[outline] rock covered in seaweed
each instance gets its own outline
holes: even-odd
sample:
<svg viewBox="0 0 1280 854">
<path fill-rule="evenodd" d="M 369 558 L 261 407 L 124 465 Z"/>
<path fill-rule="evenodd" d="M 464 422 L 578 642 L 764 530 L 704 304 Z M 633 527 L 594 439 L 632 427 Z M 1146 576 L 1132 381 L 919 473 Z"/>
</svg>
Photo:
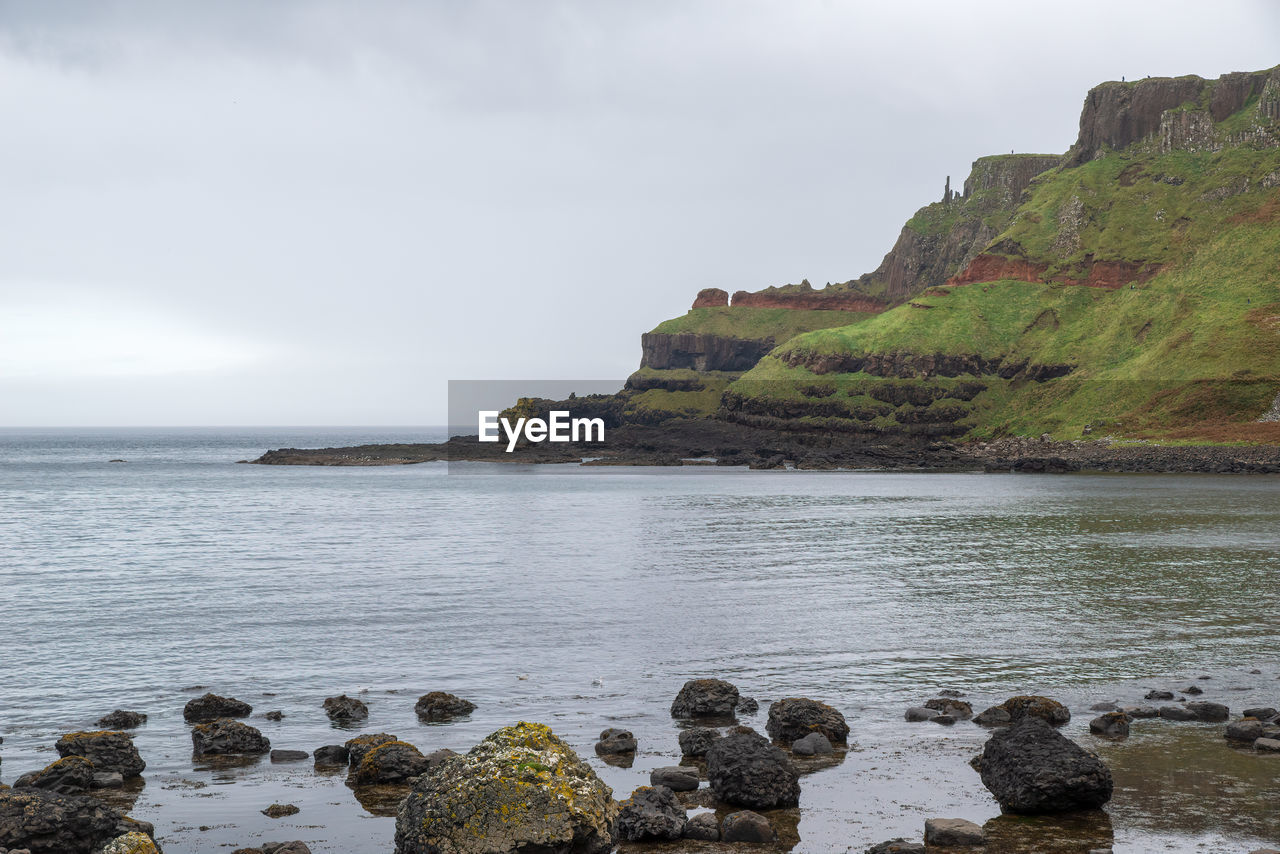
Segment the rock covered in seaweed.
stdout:
<svg viewBox="0 0 1280 854">
<path fill-rule="evenodd" d="M 192 731 L 193 753 L 200 755 L 252 755 L 265 754 L 270 751 L 270 741 L 257 729 L 249 725 L 230 719 L 220 719 L 195 726 Z"/>
<path fill-rule="evenodd" d="M 768 809 L 797 806 L 799 800 L 800 788 L 798 771 L 787 755 L 759 734 L 749 731 L 733 733 L 717 741 L 707 753 L 706 760 L 710 786 L 716 797 L 724 803 L 756 809 Z"/>
<path fill-rule="evenodd" d="M 397 736 L 386 733 L 366 733 L 348 740 L 344 746 L 348 752 L 349 765 L 353 771 L 358 768 L 367 753 L 378 746 L 399 740 Z"/>
<path fill-rule="evenodd" d="M 787 744 L 813 733 L 822 733 L 831 744 L 846 744 L 849 728 L 844 717 L 838 710 L 824 703 L 806 698 L 785 698 L 770 705 L 766 730 L 774 740 Z"/>
<path fill-rule="evenodd" d="M 97 725 L 105 729 L 114 730 L 135 729 L 145 724 L 148 718 L 146 714 L 132 711 L 117 709 L 98 720 Z"/>
<path fill-rule="evenodd" d="M 222 718 L 235 718 L 248 717 L 252 712 L 252 706 L 237 699 L 224 697 L 211 693 L 207 693 L 201 697 L 190 700 L 184 707 L 183 716 L 186 721 L 190 723 L 210 722 Z"/>
<path fill-rule="evenodd" d="M 999 705 L 989 708 L 973 719 L 977 724 L 988 726 L 999 726 L 1017 722 L 1029 717 L 1042 719 L 1054 726 L 1061 726 L 1070 721 L 1070 711 L 1064 704 L 1047 697 L 1032 695 L 1019 695 L 1008 699 Z"/>
<path fill-rule="evenodd" d="M 618 812 L 611 790 L 575 752 L 545 725 L 524 722 L 494 732 L 464 756 L 448 757 L 422 775 L 400 807 L 396 820 L 395 848 L 396 854 L 514 854 L 521 851 L 572 852 L 576 854 L 603 854 L 611 849 Z"/>
<path fill-rule="evenodd" d="M 88 790 L 92 787 L 95 770 L 93 763 L 82 756 L 69 755 L 54 762 L 43 769 L 20 776 L 14 783 L 14 788 L 38 788 L 58 794 L 78 794 Z"/>
<path fill-rule="evenodd" d="M 687 819 L 686 811 L 670 788 L 661 785 L 637 788 L 630 797 L 621 803 L 617 823 L 617 833 L 620 839 L 631 841 L 658 840 L 673 840 L 681 838 Z"/>
<path fill-rule="evenodd" d="M 140 756 L 131 738 L 127 733 L 115 731 L 71 732 L 62 736 L 54 746 L 61 757 L 80 756 L 92 762 L 95 770 L 101 772 L 117 772 L 126 778 L 139 776 L 146 767 L 146 763 Z"/>
<path fill-rule="evenodd" d="M 433 691 L 419 698 L 415 706 L 415 711 L 419 718 L 432 722 L 449 720 L 453 718 L 470 714 L 476 708 L 475 704 L 450 693 L 439 691 Z"/>
<path fill-rule="evenodd" d="M 353 782 L 358 785 L 400 783 L 412 777 L 416 777 L 428 769 L 429 761 L 414 745 L 400 741 L 389 741 L 375 747 L 365 753 L 359 764 L 353 771 Z"/>
<path fill-rule="evenodd" d="M 738 704 L 739 694 L 737 687 L 728 682 L 717 679 L 699 679 L 687 681 L 682 687 L 672 704 L 670 711 L 672 717 L 681 718 L 716 717 L 729 717 L 733 715 Z"/>
<path fill-rule="evenodd" d="M 121 835 L 145 829 L 150 832 L 150 826 L 133 820 L 94 797 L 82 795 L 59 795 L 39 789 L 0 789 L 0 849 L 28 849 L 33 854 L 97 854 L 102 847 Z"/>
<path fill-rule="evenodd" d="M 344 695 L 326 698 L 322 706 L 330 720 L 336 723 L 346 723 L 368 719 L 369 714 L 367 705 L 363 701 Z"/>
</svg>

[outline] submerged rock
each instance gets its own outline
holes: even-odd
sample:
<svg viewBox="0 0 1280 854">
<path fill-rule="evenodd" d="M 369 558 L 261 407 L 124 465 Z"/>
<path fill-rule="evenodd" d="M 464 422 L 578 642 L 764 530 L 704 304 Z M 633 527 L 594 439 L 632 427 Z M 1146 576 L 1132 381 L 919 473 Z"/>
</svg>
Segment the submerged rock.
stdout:
<svg viewBox="0 0 1280 854">
<path fill-rule="evenodd" d="M 97 722 L 97 726 L 110 730 L 121 730 L 138 728 L 147 722 L 147 714 L 118 709 L 100 718 Z"/>
<path fill-rule="evenodd" d="M 846 744 L 849 728 L 844 717 L 838 710 L 824 703 L 806 698 L 787 698 L 775 702 L 770 706 L 766 729 L 771 738 L 786 745 L 811 733 L 821 733 L 831 744 Z"/>
<path fill-rule="evenodd" d="M 252 755 L 265 754 L 270 751 L 270 741 L 257 729 L 249 725 L 230 719 L 219 719 L 211 722 L 200 724 L 194 727 L 191 734 L 194 753 L 198 755 Z"/>
<path fill-rule="evenodd" d="M 740 697 L 736 709 L 736 714 L 743 715 L 753 715 L 757 713 L 759 709 L 759 705 L 757 700 L 751 697 Z"/>
<path fill-rule="evenodd" d="M 304 761 L 311 756 L 305 751 L 285 749 L 274 749 L 270 751 L 270 761 L 274 763 L 286 763 L 291 762 Z"/>
<path fill-rule="evenodd" d="M 664 786 L 676 792 L 694 791 L 700 787 L 700 779 L 695 769 L 686 767 L 672 766 L 656 768 L 650 772 L 650 785 L 655 786 Z"/>
<path fill-rule="evenodd" d="M 399 741 L 389 741 L 374 747 L 365 754 L 353 773 L 353 782 L 358 785 L 400 783 L 412 777 L 416 777 L 428 769 L 429 761 L 414 745 Z"/>
<path fill-rule="evenodd" d="M 1165 701 L 1174 699 L 1174 695 L 1173 692 L 1165 690 L 1152 690 L 1145 694 L 1143 699 L 1150 700 Z"/>
<path fill-rule="evenodd" d="M 680 732 L 678 740 L 683 756 L 698 757 L 704 756 L 713 744 L 721 737 L 719 732 L 713 729 L 704 727 L 693 727 Z"/>
<path fill-rule="evenodd" d="M 922 722 L 930 720 L 940 714 L 936 710 L 921 706 L 917 707 L 909 707 L 906 711 L 904 715 L 905 720 L 909 722 Z"/>
<path fill-rule="evenodd" d="M 296 814 L 300 812 L 300 808 L 292 804 L 284 804 L 274 803 L 265 809 L 261 810 L 262 814 L 272 818 L 280 818 Z"/>
<path fill-rule="evenodd" d="M 93 763 L 81 756 L 72 755 L 58 760 L 41 770 L 22 775 L 13 784 L 14 788 L 38 788 L 58 794 L 80 794 L 92 788 L 95 771 Z"/>
<path fill-rule="evenodd" d="M 468 715 L 476 708 L 475 704 L 450 693 L 438 691 L 433 691 L 420 697 L 415 705 L 415 711 L 419 718 L 432 722 L 445 721 L 457 717 Z"/>
<path fill-rule="evenodd" d="M 671 716 L 676 718 L 729 717 L 733 715 L 739 701 L 739 693 L 737 687 L 728 682 L 716 679 L 698 679 L 688 681 L 683 685 L 673 702 L 670 711 Z"/>
<path fill-rule="evenodd" d="M 315 765 L 345 766 L 349 764 L 350 756 L 348 748 L 342 745 L 327 745 L 316 749 L 312 755 Z"/>
<path fill-rule="evenodd" d="M 1196 720 L 1207 722 L 1223 722 L 1228 720 L 1230 716 L 1229 707 L 1220 703 L 1199 701 L 1186 703 L 1186 709 L 1194 714 Z"/>
<path fill-rule="evenodd" d="M 944 715 L 948 715 L 957 720 L 967 720 L 973 717 L 973 710 L 971 705 L 965 701 L 947 697 L 939 697 L 927 701 L 923 707 L 937 712 Z"/>
<path fill-rule="evenodd" d="M 1174 721 L 1190 721 L 1198 719 L 1195 712 L 1182 706 L 1164 706 L 1159 708 L 1159 717 L 1163 719 Z"/>
<path fill-rule="evenodd" d="M 1130 721 L 1128 716 L 1122 712 L 1115 711 L 1104 714 L 1090 721 L 1090 732 L 1109 737 L 1128 737 L 1130 730 Z"/>
<path fill-rule="evenodd" d="M 791 743 L 794 755 L 805 756 L 824 755 L 834 753 L 834 748 L 830 740 L 821 732 L 813 732 Z"/>
<path fill-rule="evenodd" d="M 450 757 L 423 774 L 397 810 L 395 850 L 398 854 L 515 854 L 519 852 L 572 852 L 576 854 L 603 854 L 611 849 L 618 811 L 611 790 L 571 748 L 544 725 L 525 722 L 494 732 L 464 756 Z"/>
<path fill-rule="evenodd" d="M 369 714 L 367 705 L 361 700 L 343 694 L 338 696 L 326 698 L 323 702 L 322 706 L 330 720 L 336 723 L 348 723 L 367 719 Z"/>
<path fill-rule="evenodd" d="M 184 706 L 183 716 L 186 721 L 192 723 L 208 722 L 223 718 L 237 718 L 248 717 L 252 712 L 252 706 L 237 699 L 224 697 L 210 693 L 190 701 Z"/>
<path fill-rule="evenodd" d="M 54 746 L 61 757 L 81 756 L 89 760 L 96 771 L 113 771 L 121 773 L 126 778 L 139 776 L 146 767 L 131 738 L 127 733 L 115 731 L 97 731 L 93 732 L 73 732 L 62 736 Z"/>
<path fill-rule="evenodd" d="M 928 819 L 925 824 L 925 840 L 927 845 L 945 847 L 958 847 L 981 846 L 986 843 L 986 836 L 982 827 L 970 821 L 962 819 L 938 819 Z"/>
<path fill-rule="evenodd" d="M 731 734 L 717 741 L 708 752 L 706 758 L 709 782 L 715 796 L 723 803 L 757 809 L 768 809 L 797 806 L 799 800 L 800 788 L 798 770 L 783 751 L 758 734 L 747 732 Z"/>
<path fill-rule="evenodd" d="M 724 842 L 764 843 L 776 841 L 776 834 L 767 818 L 753 811 L 740 811 L 732 813 L 725 817 L 720 831 Z"/>
<path fill-rule="evenodd" d="M 979 768 L 982 781 L 1006 812 L 1025 814 L 1054 813 L 1098 808 L 1110 799 L 1114 787 L 1110 771 L 1097 755 L 1085 750 L 1059 733 L 1041 718 L 1028 717 L 992 735 L 984 747 Z"/>
<path fill-rule="evenodd" d="M 681 838 L 687 819 L 686 812 L 671 789 L 663 786 L 637 788 L 629 798 L 621 803 L 617 821 L 617 834 L 620 839 L 628 841 L 661 840 L 672 840 Z"/>
</svg>

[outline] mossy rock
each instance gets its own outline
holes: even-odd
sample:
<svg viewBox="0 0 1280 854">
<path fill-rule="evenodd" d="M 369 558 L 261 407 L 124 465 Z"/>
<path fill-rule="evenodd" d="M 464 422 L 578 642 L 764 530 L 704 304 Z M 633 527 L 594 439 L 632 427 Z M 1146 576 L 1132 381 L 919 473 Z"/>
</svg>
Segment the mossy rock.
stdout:
<svg viewBox="0 0 1280 854">
<path fill-rule="evenodd" d="M 395 840 L 397 854 L 504 854 L 530 850 L 582 854 L 599 854 L 611 850 L 618 810 L 611 791 L 565 742 L 543 724 L 522 722 L 491 734 L 466 755 L 449 757 L 423 774 L 398 810 Z"/>
<path fill-rule="evenodd" d="M 100 854 L 159 854 L 159 850 L 151 838 L 140 832 L 131 832 L 112 839 L 103 848 Z"/>
</svg>

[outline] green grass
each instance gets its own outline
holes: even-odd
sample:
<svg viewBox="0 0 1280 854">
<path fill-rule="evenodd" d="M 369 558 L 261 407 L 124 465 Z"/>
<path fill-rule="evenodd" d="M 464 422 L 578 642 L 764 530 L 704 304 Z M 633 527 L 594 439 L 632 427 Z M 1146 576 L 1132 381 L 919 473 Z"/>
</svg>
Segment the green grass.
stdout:
<svg viewBox="0 0 1280 854">
<path fill-rule="evenodd" d="M 692 309 L 683 316 L 665 321 L 652 330 L 659 334 L 697 333 L 745 339 L 763 339 L 771 337 L 780 342 L 806 331 L 835 326 L 843 326 L 872 315 L 859 312 L 820 310 L 795 310 L 780 308 L 743 307 L 709 307 Z"/>
</svg>

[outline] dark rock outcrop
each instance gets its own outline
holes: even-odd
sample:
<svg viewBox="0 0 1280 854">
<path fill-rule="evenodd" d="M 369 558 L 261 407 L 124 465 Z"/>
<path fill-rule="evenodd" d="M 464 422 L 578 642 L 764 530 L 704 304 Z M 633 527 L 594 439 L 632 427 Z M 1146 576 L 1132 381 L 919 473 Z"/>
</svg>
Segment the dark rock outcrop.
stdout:
<svg viewBox="0 0 1280 854">
<path fill-rule="evenodd" d="M 731 813 L 724 819 L 721 830 L 723 841 L 728 842 L 757 843 L 768 843 L 776 840 L 776 835 L 768 818 L 750 810 Z"/>
<path fill-rule="evenodd" d="M 834 747 L 831 741 L 821 732 L 815 731 L 792 742 L 791 747 L 794 754 L 798 756 L 809 756 L 830 754 L 834 752 Z"/>
<path fill-rule="evenodd" d="M 343 695 L 326 698 L 323 703 L 323 707 L 330 720 L 341 724 L 368 719 L 368 707 L 363 701 Z"/>
<path fill-rule="evenodd" d="M 994 733 L 984 747 L 979 768 L 982 780 L 1006 812 L 1025 814 L 1055 813 L 1098 808 L 1111 798 L 1113 783 L 1109 769 L 1096 755 L 1083 749 L 1056 731 L 1049 723 L 1038 717 L 1026 717 L 1008 728 Z"/>
<path fill-rule="evenodd" d="M 36 788 L 63 795 L 83 793 L 92 787 L 95 770 L 93 763 L 84 757 L 72 755 L 55 761 L 43 769 L 20 776 L 13 784 L 15 788 Z"/>
<path fill-rule="evenodd" d="M 1130 726 L 1130 719 L 1125 713 L 1118 711 L 1105 713 L 1090 721 L 1090 731 L 1096 734 L 1116 738 L 1129 736 Z"/>
<path fill-rule="evenodd" d="M 420 719 L 433 722 L 444 721 L 470 714 L 476 708 L 475 704 L 450 693 L 439 691 L 433 691 L 420 697 L 415 705 L 415 711 Z"/>
<path fill-rule="evenodd" d="M 739 690 L 731 683 L 718 679 L 698 679 L 685 682 L 673 702 L 670 711 L 672 717 L 681 718 L 716 717 L 728 717 L 733 715 L 739 699 Z"/>
<path fill-rule="evenodd" d="M 697 814 L 687 821 L 682 834 L 683 838 L 694 840 L 709 841 L 718 841 L 720 837 L 719 826 L 715 814 L 710 812 Z"/>
<path fill-rule="evenodd" d="M 630 731 L 616 728 L 610 728 L 601 732 L 599 739 L 595 746 L 596 753 L 601 755 L 634 754 L 638 747 L 636 739 Z"/>
<path fill-rule="evenodd" d="M 353 771 L 359 766 L 366 754 L 377 746 L 388 743 L 398 741 L 397 736 L 386 733 L 371 733 L 358 736 L 347 741 L 344 745 L 348 752 L 349 763 Z"/>
<path fill-rule="evenodd" d="M 193 723 L 208 722 L 223 718 L 239 718 L 249 716 L 252 712 L 252 705 L 233 698 L 222 697 L 211 693 L 206 694 L 190 701 L 185 705 L 183 713 L 184 720 Z"/>
<path fill-rule="evenodd" d="M 700 780 L 697 771 L 691 767 L 673 766 L 656 768 L 650 772 L 650 785 L 655 786 L 664 786 L 676 792 L 694 791 L 699 788 Z"/>
<path fill-rule="evenodd" d="M 724 803 L 756 809 L 767 809 L 796 806 L 799 800 L 800 788 L 798 771 L 784 752 L 759 735 L 749 731 L 731 734 L 717 741 L 708 752 L 706 758 L 708 776 L 711 788 L 717 798 Z"/>
<path fill-rule="evenodd" d="M 717 730 L 705 727 L 693 727 L 680 732 L 678 740 L 683 756 L 698 757 L 704 756 L 713 744 L 721 737 Z"/>
<path fill-rule="evenodd" d="M 1070 721 L 1070 711 L 1064 704 L 1050 698 L 1032 695 L 1021 695 L 1010 698 L 1003 703 L 986 710 L 973 719 L 980 725 L 997 726 L 1017 722 L 1025 718 L 1032 717 L 1042 719 L 1054 726 L 1061 726 Z"/>
<path fill-rule="evenodd" d="M 39 789 L 0 789 L 0 848 L 29 850 L 32 854 L 94 854 L 115 837 L 137 830 L 141 826 L 94 797 L 77 795 L 59 795 Z"/>
<path fill-rule="evenodd" d="M 748 370 L 773 348 L 775 343 L 772 337 L 761 339 L 741 339 L 702 333 L 667 333 L 649 332 L 642 334 L 642 368 L 663 369 L 690 369 L 698 371 L 722 371 L 739 372 Z"/>
<path fill-rule="evenodd" d="M 967 720 L 973 717 L 972 705 L 965 701 L 953 698 L 940 697 L 926 701 L 923 707 L 944 715 L 948 715 L 958 720 Z"/>
<path fill-rule="evenodd" d="M 312 755 L 316 765 L 345 766 L 349 764 L 350 756 L 348 748 L 342 745 L 327 745 L 316 749 Z"/>
<path fill-rule="evenodd" d="M 663 786 L 637 788 L 629 798 L 621 803 L 617 823 L 617 833 L 620 839 L 628 841 L 663 840 L 673 840 L 681 838 L 687 819 L 686 811 L 670 788 Z"/>
<path fill-rule="evenodd" d="M 127 733 L 115 731 L 71 732 L 61 737 L 54 746 L 61 757 L 80 756 L 90 761 L 96 771 L 118 772 L 127 778 L 139 776 L 146 767 L 131 738 Z"/>
<path fill-rule="evenodd" d="M 265 754 L 270 751 L 270 741 L 256 728 L 238 721 L 224 718 L 194 726 L 191 732 L 193 751 L 196 755 L 254 755 Z"/>
<path fill-rule="evenodd" d="M 824 703 L 806 698 L 785 698 L 771 704 L 768 715 L 767 731 L 774 740 L 788 744 L 813 732 L 821 733 L 833 744 L 846 744 L 849 728 L 844 717 L 838 710 Z"/>
</svg>

